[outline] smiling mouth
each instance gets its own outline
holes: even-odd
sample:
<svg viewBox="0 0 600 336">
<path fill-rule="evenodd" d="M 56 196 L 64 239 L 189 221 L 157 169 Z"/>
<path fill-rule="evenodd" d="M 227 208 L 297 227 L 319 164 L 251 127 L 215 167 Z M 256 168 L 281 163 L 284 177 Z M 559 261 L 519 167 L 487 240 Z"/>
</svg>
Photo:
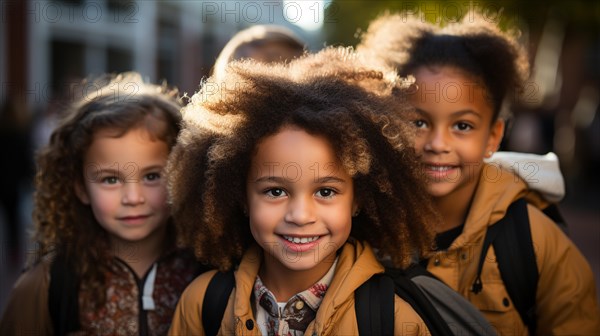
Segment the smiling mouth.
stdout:
<svg viewBox="0 0 600 336">
<path fill-rule="evenodd" d="M 148 215 L 140 215 L 138 216 L 128 216 L 119 218 L 119 220 L 135 220 L 144 219 L 150 216 Z"/>
<path fill-rule="evenodd" d="M 427 165 L 427 168 L 432 171 L 439 172 L 444 172 L 457 168 L 456 166 L 444 165 L 445 166 L 437 165 Z"/>
<path fill-rule="evenodd" d="M 283 238 L 288 241 L 295 244 L 305 244 L 313 242 L 319 239 L 320 237 L 321 236 L 307 237 L 301 237 L 303 238 L 298 237 L 294 237 L 283 235 L 282 236 Z"/>
</svg>

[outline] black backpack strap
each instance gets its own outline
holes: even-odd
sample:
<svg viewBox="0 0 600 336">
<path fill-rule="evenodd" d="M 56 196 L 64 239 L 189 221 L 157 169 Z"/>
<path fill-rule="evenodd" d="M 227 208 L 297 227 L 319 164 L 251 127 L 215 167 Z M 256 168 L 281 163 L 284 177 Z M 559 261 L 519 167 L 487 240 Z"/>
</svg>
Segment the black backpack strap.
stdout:
<svg viewBox="0 0 600 336">
<path fill-rule="evenodd" d="M 62 255 L 57 255 L 50 267 L 50 277 L 48 299 L 48 306 L 51 319 L 53 324 L 54 334 L 59 336 L 80 330 L 79 315 L 79 304 L 78 300 L 79 290 L 79 280 L 74 270 Z"/>
<path fill-rule="evenodd" d="M 404 270 L 400 271 L 404 274 L 410 279 L 412 279 L 417 276 L 426 276 L 434 279 L 438 281 L 442 281 L 439 278 L 427 270 L 426 266 L 424 266 L 419 263 L 415 263 L 417 264 L 413 264 Z M 395 272 L 399 272 L 392 268 L 388 268 L 387 271 L 388 273 Z"/>
<path fill-rule="evenodd" d="M 202 324 L 206 335 L 211 336 L 216 335 L 219 329 L 232 291 L 235 285 L 235 278 L 232 270 L 225 272 L 216 272 L 209 283 L 203 300 L 202 319 Z"/>
<path fill-rule="evenodd" d="M 532 239 L 526 201 L 520 198 L 510 206 L 505 217 L 504 227 L 500 232 L 498 237 L 493 244 L 501 276 L 510 297 L 524 322 L 527 326 L 531 335 L 535 335 L 536 325 L 535 307 L 538 279 L 539 277 Z"/>
<path fill-rule="evenodd" d="M 411 279 L 407 272 L 415 275 L 419 273 L 410 268 L 406 271 L 403 271 L 399 269 L 387 268 L 386 273 L 393 279 L 395 286 L 395 293 L 410 305 L 424 321 L 431 335 L 435 336 L 440 335 L 453 335 L 453 333 L 446 322 L 437 310 L 425 295 Z"/>
<path fill-rule="evenodd" d="M 482 266 L 488 251 L 490 241 L 494 248 L 502 280 L 511 299 L 521 318 L 528 328 L 531 335 L 535 334 L 536 326 L 535 308 L 538 278 L 537 264 L 533 247 L 526 199 L 519 199 L 510 205 L 505 216 L 489 228 L 484 243 L 484 248 L 481 253 L 477 276 L 472 291 L 477 294 L 481 291 L 483 285 L 480 278 Z"/>
<path fill-rule="evenodd" d="M 390 277 L 380 274 L 376 274 L 358 288 L 355 292 L 355 309 L 357 320 L 359 335 L 394 335 L 394 324 L 395 316 L 394 301 L 395 297 L 394 292 L 394 283 Z"/>
<path fill-rule="evenodd" d="M 492 243 L 496 238 L 502 226 L 503 225 L 498 225 L 502 220 L 487 229 L 483 244 L 477 269 L 476 278 L 474 282 L 471 287 L 471 292 L 477 294 L 481 292 L 483 285 L 481 279 L 481 275 L 484 263 L 486 259 L 487 253 Z"/>
<path fill-rule="evenodd" d="M 359 335 L 384 335 L 393 334 L 395 317 L 394 302 L 395 294 L 407 302 L 423 320 L 431 335 L 496 335 L 495 330 L 476 307 L 430 273 L 422 266 L 416 264 L 404 270 L 390 268 L 386 269 L 386 273 L 373 276 L 355 291 L 355 306 Z"/>
</svg>

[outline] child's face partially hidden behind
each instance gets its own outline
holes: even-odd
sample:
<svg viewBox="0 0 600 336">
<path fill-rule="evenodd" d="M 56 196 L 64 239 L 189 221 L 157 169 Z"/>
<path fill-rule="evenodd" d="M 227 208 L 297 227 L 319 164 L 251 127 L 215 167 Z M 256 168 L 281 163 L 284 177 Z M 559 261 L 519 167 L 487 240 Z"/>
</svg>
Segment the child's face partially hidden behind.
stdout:
<svg viewBox="0 0 600 336">
<path fill-rule="evenodd" d="M 84 159 L 84 188 L 77 188 L 78 197 L 85 204 L 89 204 L 97 221 L 109 234 L 112 241 L 131 242 L 142 242 L 158 234 L 163 234 L 163 229 L 170 215 L 167 199 L 167 192 L 163 172 L 169 152 L 168 144 L 157 139 L 153 140 L 144 128 L 136 128 L 119 137 L 115 137 L 115 132 L 109 129 L 97 131 Z"/>
<path fill-rule="evenodd" d="M 469 76 L 455 68 L 446 66 L 437 67 L 419 67 L 414 73 L 418 90 L 410 96 L 410 101 L 416 108 L 416 114 L 412 120 L 418 130 L 415 141 L 415 147 L 426 167 L 426 173 L 429 178 L 428 192 L 436 198 L 450 198 L 455 202 L 469 201 L 476 187 L 483 165 L 483 157 L 489 157 L 490 152 L 497 149 L 503 134 L 504 125 L 502 121 L 496 121 L 492 123 L 493 113 L 491 102 L 486 91 Z"/>
<path fill-rule="evenodd" d="M 258 145 L 247 181 L 247 197 L 250 226 L 253 237 L 265 252 L 265 268 L 270 269 L 314 272 L 324 275 L 335 259 L 336 252 L 345 242 L 350 235 L 352 214 L 355 209 L 353 190 L 353 180 L 338 161 L 330 144 L 324 137 L 311 135 L 298 128 L 285 126 L 280 132 L 261 140 Z"/>
</svg>

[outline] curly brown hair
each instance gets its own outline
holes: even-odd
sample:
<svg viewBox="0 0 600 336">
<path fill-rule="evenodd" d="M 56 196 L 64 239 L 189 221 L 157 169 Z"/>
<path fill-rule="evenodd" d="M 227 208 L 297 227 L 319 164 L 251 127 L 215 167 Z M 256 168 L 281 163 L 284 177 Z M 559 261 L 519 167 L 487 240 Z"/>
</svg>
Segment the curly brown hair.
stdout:
<svg viewBox="0 0 600 336">
<path fill-rule="evenodd" d="M 37 153 L 37 173 L 36 173 L 33 217 L 35 225 L 34 238 L 42 255 L 53 253 L 63 255 L 79 276 L 83 287 L 95 291 L 98 305 L 105 301 L 104 273 L 111 257 L 108 236 L 105 230 L 97 223 L 90 206 L 82 203 L 76 195 L 75 186 L 84 184 L 84 156 L 93 140 L 94 134 L 103 129 L 117 130 L 119 136 L 136 127 L 146 128 L 151 136 L 173 146 L 180 130 L 181 118 L 178 91 L 163 84 L 162 86 L 154 85 L 144 82 L 139 74 L 130 72 L 117 75 L 104 76 L 93 81 L 86 81 L 83 86 L 90 90 L 70 107 L 51 136 L 49 144 Z"/>
<path fill-rule="evenodd" d="M 480 82 L 490 94 L 490 101 L 494 114 L 491 122 L 496 121 L 499 116 L 508 118 L 507 109 L 502 110 L 502 105 L 509 95 L 520 91 L 529 74 L 529 64 L 526 50 L 517 42 L 518 30 L 503 32 L 496 23 L 477 12 L 468 12 L 460 22 L 449 24 L 443 27 L 426 22 L 423 15 L 411 16 L 400 13 L 383 15 L 372 21 L 357 47 L 357 52 L 368 56 L 375 62 L 396 68 L 401 76 L 406 76 L 423 66 L 450 66 L 459 68 Z"/>
<path fill-rule="evenodd" d="M 368 242 L 379 250 L 381 256 L 388 255 L 396 266 L 407 266 L 415 257 L 424 255 L 430 250 L 433 234 L 432 225 L 438 220 L 423 185 L 424 181 L 413 149 L 406 136 L 412 129 L 399 115 L 398 111 L 409 109 L 402 94 L 404 87 L 394 71 L 370 67 L 348 49 L 330 48 L 313 55 L 307 55 L 288 64 L 264 65 L 249 60 L 231 63 L 219 84 L 208 80 L 183 111 L 183 129 L 173 150 L 168 165 L 169 190 L 179 243 L 193 247 L 198 258 L 222 270 L 230 269 L 254 240 L 249 229 L 248 219 L 244 214 L 246 182 L 252 157 L 260 140 L 288 126 L 299 127 L 310 134 L 323 136 L 329 141 L 343 166 L 353 178 L 356 195 L 362 212 L 352 221 L 351 237 Z"/>
</svg>

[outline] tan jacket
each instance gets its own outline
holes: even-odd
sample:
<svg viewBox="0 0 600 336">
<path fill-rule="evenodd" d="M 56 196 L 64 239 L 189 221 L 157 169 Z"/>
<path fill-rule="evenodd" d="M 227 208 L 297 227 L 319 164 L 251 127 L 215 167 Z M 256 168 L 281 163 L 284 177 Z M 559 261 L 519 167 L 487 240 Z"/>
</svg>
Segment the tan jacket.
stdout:
<svg viewBox="0 0 600 336">
<path fill-rule="evenodd" d="M 336 268 L 334 277 L 317 313 L 315 320 L 308 327 L 304 335 L 358 335 L 354 303 L 354 291 L 374 274 L 381 273 L 385 270 L 377 261 L 371 248 L 367 243 L 347 242 L 342 248 Z M 220 326 L 219 334 L 226 335 L 261 335 L 253 313 L 251 298 L 253 287 L 260 265 L 262 257 L 260 248 L 254 246 L 246 252 L 238 269 L 235 273 L 236 285 L 231 295 Z M 211 271 L 201 275 L 185 290 L 177 307 L 169 335 L 205 335 L 202 323 L 202 304 L 206 289 L 210 280 L 215 272 Z M 428 331 L 421 319 L 408 303 L 396 296 L 395 301 L 395 335 L 427 335 Z"/>
<path fill-rule="evenodd" d="M 498 170 L 497 166 L 486 165 L 483 171 L 462 232 L 455 240 L 447 251 L 439 252 L 429 260 L 428 270 L 445 282 L 479 308 L 501 335 L 527 335 L 528 331 L 512 303 L 500 276 L 493 246 L 489 249 L 483 268 L 481 278 L 484 289 L 477 295 L 469 290 L 476 276 L 478 262 L 487 228 L 503 218 L 510 203 L 522 197 L 526 197 L 528 201 L 537 206 L 527 205 L 539 275 L 538 289 L 536 297 L 537 307 L 537 335 L 600 335 L 600 318 L 593 275 L 589 265 L 577 248 L 555 223 L 543 214 L 537 207 L 543 208 L 545 204 L 539 195 L 528 190 L 526 185 L 522 180 L 506 170 Z"/>
</svg>

